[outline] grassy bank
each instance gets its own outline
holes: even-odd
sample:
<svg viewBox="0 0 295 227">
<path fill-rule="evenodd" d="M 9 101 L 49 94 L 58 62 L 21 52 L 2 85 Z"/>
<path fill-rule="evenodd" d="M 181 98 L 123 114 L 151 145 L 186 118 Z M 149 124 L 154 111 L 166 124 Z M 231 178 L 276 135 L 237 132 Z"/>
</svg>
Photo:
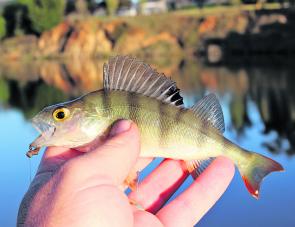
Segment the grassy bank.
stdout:
<svg viewBox="0 0 295 227">
<path fill-rule="evenodd" d="M 260 32 L 261 28 L 266 25 L 273 24 L 284 24 L 288 23 L 288 18 L 289 10 L 277 10 L 279 4 L 265 4 L 263 10 L 257 10 L 258 5 L 241 5 L 240 7 L 226 6 L 219 6 L 181 10 L 148 16 L 124 17 L 94 17 L 94 16 L 82 18 L 69 17 L 62 23 L 50 30 L 42 33 L 40 37 L 32 36 L 23 36 L 15 37 L 5 40 L 0 47 L 0 55 L 2 59 L 10 59 L 14 60 L 32 58 L 59 58 L 100 57 L 118 54 L 130 54 L 144 59 L 148 58 L 169 59 L 176 58 L 180 59 L 189 56 L 194 56 L 199 49 L 201 49 L 206 41 L 213 38 L 224 39 L 232 33 L 242 35 Z"/>
<path fill-rule="evenodd" d="M 216 15 L 232 13 L 238 13 L 241 11 L 254 11 L 263 9 L 265 10 L 269 10 L 280 9 L 281 7 L 282 6 L 278 3 L 267 3 L 262 6 L 257 4 L 238 5 L 218 6 L 213 5 L 211 6 L 206 6 L 202 9 L 196 8 L 187 9 L 179 10 L 171 12 L 171 14 L 185 16 L 201 16 Z"/>
</svg>

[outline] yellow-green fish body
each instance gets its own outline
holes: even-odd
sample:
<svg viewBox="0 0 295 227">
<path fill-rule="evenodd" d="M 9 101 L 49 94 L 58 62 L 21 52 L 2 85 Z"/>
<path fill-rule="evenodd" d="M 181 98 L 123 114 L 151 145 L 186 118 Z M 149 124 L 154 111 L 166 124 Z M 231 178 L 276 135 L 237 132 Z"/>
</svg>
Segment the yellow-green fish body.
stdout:
<svg viewBox="0 0 295 227">
<path fill-rule="evenodd" d="M 141 157 L 159 157 L 185 160 L 190 171 L 195 171 L 199 174 L 211 162 L 213 157 L 225 156 L 233 160 L 239 169 L 249 191 L 254 197 L 258 197 L 259 186 L 264 176 L 273 171 L 279 171 L 283 169 L 280 164 L 259 154 L 247 151 L 232 143 L 223 136 L 224 128 L 223 114 L 216 96 L 212 94 L 205 97 L 189 109 L 183 107 L 182 98 L 174 82 L 164 76 L 159 74 L 147 65 L 133 58 L 119 56 L 110 60 L 108 65 L 104 66 L 104 89 L 90 93 L 72 101 L 47 107 L 33 119 L 33 123 L 42 134 L 30 146 L 37 148 L 44 146 L 56 146 L 77 147 L 85 145 L 97 138 L 106 134 L 113 123 L 120 119 L 130 119 L 138 125 L 141 136 Z"/>
<path fill-rule="evenodd" d="M 141 135 L 142 144 L 141 145 L 141 157 L 163 157 L 175 159 L 189 160 L 198 159 L 206 159 L 209 157 L 215 157 L 226 152 L 226 146 L 230 146 L 231 143 L 222 136 L 217 129 L 210 127 L 204 128 L 203 120 L 197 117 L 192 110 L 178 107 L 165 103 L 155 99 L 144 96 L 123 91 L 118 91 L 108 92 L 101 90 L 92 93 L 88 96 L 83 97 L 83 102 L 91 103 L 91 106 L 95 106 L 95 111 L 90 106 L 89 112 L 97 115 L 92 121 L 96 121 L 102 118 L 105 124 L 103 131 L 107 130 L 107 128 L 119 119 L 130 119 L 138 125 Z"/>
</svg>

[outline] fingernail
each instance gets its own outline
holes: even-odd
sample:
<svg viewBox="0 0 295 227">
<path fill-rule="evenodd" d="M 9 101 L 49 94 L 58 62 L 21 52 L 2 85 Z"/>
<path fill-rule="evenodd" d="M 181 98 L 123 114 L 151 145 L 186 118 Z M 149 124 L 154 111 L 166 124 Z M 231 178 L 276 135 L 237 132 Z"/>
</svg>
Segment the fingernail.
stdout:
<svg viewBox="0 0 295 227">
<path fill-rule="evenodd" d="M 124 132 L 128 131 L 130 129 L 131 125 L 131 121 L 125 120 L 119 120 L 119 121 L 115 123 L 111 129 L 110 133 L 109 134 L 110 137 L 112 137 Z"/>
</svg>

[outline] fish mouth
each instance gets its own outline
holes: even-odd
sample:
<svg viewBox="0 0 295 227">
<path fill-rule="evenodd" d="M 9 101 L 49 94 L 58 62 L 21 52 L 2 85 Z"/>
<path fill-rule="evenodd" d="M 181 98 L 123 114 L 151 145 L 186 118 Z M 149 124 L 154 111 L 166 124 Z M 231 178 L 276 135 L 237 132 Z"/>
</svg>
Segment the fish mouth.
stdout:
<svg viewBox="0 0 295 227">
<path fill-rule="evenodd" d="M 32 122 L 33 125 L 36 130 L 41 134 L 40 136 L 44 138 L 50 138 L 54 133 L 56 129 L 55 126 L 49 124 L 49 123 L 42 121 L 38 121 L 37 123 L 37 121 L 33 119 Z"/>
<path fill-rule="evenodd" d="M 41 134 L 30 144 L 29 149 L 29 150 L 26 154 L 29 158 L 33 156 L 33 155 L 37 155 L 41 147 L 44 146 L 48 143 L 48 141 L 53 135 L 56 129 L 56 127 L 46 122 L 37 120 L 33 118 L 32 121 L 32 123 L 33 127 Z"/>
<path fill-rule="evenodd" d="M 50 137 L 54 134 L 56 128 L 54 127 L 56 126 L 54 126 L 42 121 L 36 122 L 33 118 L 32 123 L 34 127 L 41 135 L 43 137 L 49 138 Z"/>
</svg>

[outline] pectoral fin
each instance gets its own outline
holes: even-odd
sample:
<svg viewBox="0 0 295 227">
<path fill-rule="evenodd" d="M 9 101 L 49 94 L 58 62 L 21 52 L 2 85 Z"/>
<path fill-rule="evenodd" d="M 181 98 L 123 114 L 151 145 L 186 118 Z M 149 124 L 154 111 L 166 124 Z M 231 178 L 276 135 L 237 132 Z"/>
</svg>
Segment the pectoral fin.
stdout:
<svg viewBox="0 0 295 227">
<path fill-rule="evenodd" d="M 139 174 L 138 170 L 137 172 L 131 172 L 124 181 L 124 185 L 129 187 L 132 191 L 135 191 L 137 189 L 139 181 L 138 179 L 139 175 Z"/>
</svg>

